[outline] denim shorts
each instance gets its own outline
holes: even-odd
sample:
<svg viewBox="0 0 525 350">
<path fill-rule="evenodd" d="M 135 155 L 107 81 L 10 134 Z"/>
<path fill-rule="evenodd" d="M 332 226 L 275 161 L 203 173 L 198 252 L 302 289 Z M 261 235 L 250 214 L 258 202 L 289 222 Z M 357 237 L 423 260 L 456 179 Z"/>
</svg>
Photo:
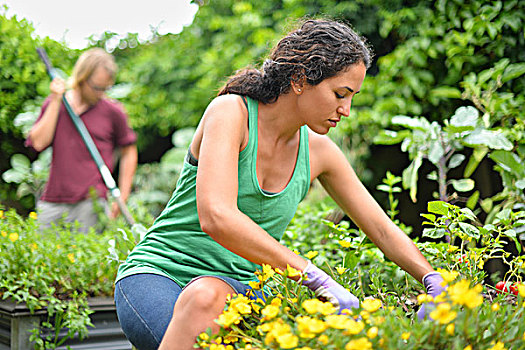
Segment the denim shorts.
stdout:
<svg viewBox="0 0 525 350">
<path fill-rule="evenodd" d="M 115 286 L 115 303 L 119 322 L 128 340 L 139 350 L 152 350 L 158 348 L 172 316 L 175 303 L 183 289 L 174 281 L 164 276 L 153 274 L 142 273 L 125 277 L 117 282 Z M 223 276 L 200 276 L 195 279 L 203 277 L 212 277 L 220 279 L 227 283 L 236 293 L 246 295 L 251 288 L 235 279 Z M 261 291 L 251 291 L 256 293 L 255 297 L 261 297 Z"/>
</svg>

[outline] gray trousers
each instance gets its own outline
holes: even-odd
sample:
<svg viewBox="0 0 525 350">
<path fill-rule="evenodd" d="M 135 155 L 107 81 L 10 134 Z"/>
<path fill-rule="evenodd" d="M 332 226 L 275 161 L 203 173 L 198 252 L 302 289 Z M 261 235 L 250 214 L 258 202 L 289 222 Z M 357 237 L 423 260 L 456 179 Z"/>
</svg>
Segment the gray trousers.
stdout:
<svg viewBox="0 0 525 350">
<path fill-rule="evenodd" d="M 89 198 L 82 201 L 74 203 L 58 203 L 39 200 L 36 207 L 38 215 L 38 221 L 41 227 L 46 228 L 51 227 L 51 224 L 63 218 L 65 222 L 71 223 L 78 221 L 80 225 L 79 232 L 87 233 L 90 227 L 96 225 L 98 219 L 93 207 L 93 200 Z M 104 210 L 106 214 L 109 214 L 109 207 L 107 202 L 104 198 L 99 198 L 98 201 Z"/>
</svg>

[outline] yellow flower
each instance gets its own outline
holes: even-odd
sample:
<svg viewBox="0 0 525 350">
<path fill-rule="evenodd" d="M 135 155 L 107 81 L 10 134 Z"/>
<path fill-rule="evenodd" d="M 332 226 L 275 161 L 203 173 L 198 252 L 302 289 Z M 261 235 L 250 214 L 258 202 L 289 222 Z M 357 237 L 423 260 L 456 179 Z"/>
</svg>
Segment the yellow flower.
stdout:
<svg viewBox="0 0 525 350">
<path fill-rule="evenodd" d="M 330 315 L 325 318 L 325 320 L 327 325 L 332 328 L 337 329 L 346 329 L 348 326 L 350 319 L 348 316 L 342 315 Z"/>
<path fill-rule="evenodd" d="M 310 314 L 314 314 L 318 312 L 320 305 L 322 303 L 320 300 L 316 299 L 307 299 L 309 300 L 305 300 L 302 304 L 302 306 L 306 311 L 306 312 Z"/>
<path fill-rule="evenodd" d="M 298 343 L 298 337 L 294 335 L 291 333 L 287 333 L 276 337 L 276 339 L 279 344 L 281 348 L 286 349 L 297 347 Z"/>
<path fill-rule="evenodd" d="M 4 214 L 4 211 L 2 210 L 0 210 L 0 219 L 3 218 Z"/>
<path fill-rule="evenodd" d="M 446 329 L 446 333 L 450 335 L 450 336 L 454 335 L 455 328 L 455 324 L 453 323 L 451 323 L 447 325 Z"/>
<path fill-rule="evenodd" d="M 327 345 L 329 341 L 329 337 L 325 334 L 323 334 L 318 337 L 318 341 L 324 345 Z"/>
<path fill-rule="evenodd" d="M 338 243 L 344 248 L 349 248 L 351 245 L 351 243 L 345 240 L 339 240 Z"/>
<path fill-rule="evenodd" d="M 446 303 L 442 303 L 437 305 L 436 309 L 431 312 L 430 315 L 431 318 L 438 321 L 442 324 L 446 324 L 450 322 L 455 318 L 457 314 L 455 311 L 451 311 L 451 307 L 450 304 Z"/>
<path fill-rule="evenodd" d="M 282 304 L 282 296 L 283 295 L 279 294 L 271 301 L 271 305 L 278 306 L 279 308 Z"/>
<path fill-rule="evenodd" d="M 525 298 L 525 284 L 521 283 L 519 283 L 517 289 L 518 287 L 518 291 L 521 296 Z"/>
<path fill-rule="evenodd" d="M 275 273 L 275 272 L 270 265 L 266 264 L 262 264 L 262 268 L 263 268 L 261 279 L 262 277 L 262 281 L 265 281 L 272 277 Z"/>
<path fill-rule="evenodd" d="M 303 308 L 310 314 L 314 314 L 318 312 L 326 316 L 334 313 L 338 310 L 329 302 L 323 302 L 317 299 L 307 299 L 309 300 L 305 300 L 302 304 Z"/>
<path fill-rule="evenodd" d="M 271 305 L 267 305 L 261 312 L 261 313 L 264 317 L 263 316 L 263 320 L 269 320 L 275 317 L 276 317 L 280 310 L 279 306 L 274 305 L 270 304 Z"/>
<path fill-rule="evenodd" d="M 436 270 L 440 273 L 444 280 L 447 284 L 455 280 L 456 278 L 459 274 L 459 272 L 455 271 L 449 271 L 442 269 L 438 269 Z"/>
<path fill-rule="evenodd" d="M 238 294 L 231 302 L 229 307 L 241 314 L 250 314 L 251 312 L 251 300 L 249 299 L 245 296 L 241 294 Z"/>
<path fill-rule="evenodd" d="M 209 335 L 208 334 L 203 332 L 203 334 L 202 332 L 199 336 L 199 338 L 205 341 L 207 341 L 209 339 Z"/>
<path fill-rule="evenodd" d="M 363 337 L 361 338 L 355 339 L 348 342 L 345 347 L 345 350 L 363 350 L 372 349 L 372 344 L 367 338 Z"/>
<path fill-rule="evenodd" d="M 464 305 L 472 309 L 482 304 L 483 300 L 481 293 L 482 289 L 482 285 L 477 285 L 471 289 L 469 281 L 465 280 L 462 280 L 449 287 L 448 292 L 451 300 L 456 304 L 460 305 Z"/>
<path fill-rule="evenodd" d="M 451 253 L 459 249 L 459 247 L 450 245 L 449 246 L 447 249 L 447 252 Z"/>
<path fill-rule="evenodd" d="M 30 246 L 32 252 L 34 252 L 38 247 L 36 243 L 32 243 Z"/>
<path fill-rule="evenodd" d="M 0 235 L 5 238 L 6 236 L 7 238 L 7 232 L 3 231 L 2 232 L 1 230 Z"/>
<path fill-rule="evenodd" d="M 345 335 L 349 334 L 353 334 L 354 335 L 359 333 L 363 330 L 365 325 L 364 324 L 362 321 L 357 321 L 350 319 L 347 324 L 346 326 L 346 330 L 344 333 Z"/>
<path fill-rule="evenodd" d="M 73 253 L 69 253 L 68 252 L 67 257 L 71 263 L 74 263 L 75 261 L 75 254 Z"/>
<path fill-rule="evenodd" d="M 428 303 L 433 301 L 434 300 L 432 296 L 427 294 L 421 294 L 417 296 L 418 304 Z"/>
<path fill-rule="evenodd" d="M 36 212 L 30 212 L 29 215 L 30 218 L 34 220 L 38 219 L 36 218 L 38 217 Z"/>
<path fill-rule="evenodd" d="M 305 255 L 306 258 L 311 259 L 312 259 L 318 255 L 318 252 L 316 251 L 308 251 Z"/>
<path fill-rule="evenodd" d="M 303 338 L 312 338 L 316 336 L 316 334 L 321 333 L 326 330 L 327 326 L 324 321 L 314 318 L 307 316 L 298 316 L 296 319 L 297 327 L 300 333 L 299 336 Z"/>
<path fill-rule="evenodd" d="M 261 284 L 260 282 L 250 281 L 248 283 L 251 288 L 255 290 L 259 290 L 261 288 Z"/>
<path fill-rule="evenodd" d="M 13 243 L 19 239 L 19 237 L 18 233 L 13 233 L 9 234 L 9 241 L 10 239 Z"/>
<path fill-rule="evenodd" d="M 286 268 L 289 277 L 292 277 L 301 276 L 302 272 L 296 269 L 289 265 L 287 265 L 287 270 Z"/>
<path fill-rule="evenodd" d="M 495 312 L 499 310 L 500 308 L 500 307 L 499 303 L 495 302 L 497 303 L 492 304 L 491 308 L 493 312 L 494 311 Z"/>
<path fill-rule="evenodd" d="M 336 267 L 336 271 L 341 275 L 346 271 L 346 268 L 342 267 Z"/>
<path fill-rule="evenodd" d="M 381 308 L 382 304 L 380 300 L 372 298 L 368 298 L 370 299 L 365 299 L 361 304 L 362 308 L 371 313 L 375 312 L 376 311 Z"/>
<path fill-rule="evenodd" d="M 217 323 L 225 328 L 229 328 L 232 324 L 236 324 L 240 322 L 241 318 L 240 316 L 235 310 L 227 309 L 220 315 L 217 321 Z"/>
<path fill-rule="evenodd" d="M 334 314 L 337 310 L 333 304 L 329 302 L 321 302 L 321 303 L 319 306 L 318 311 L 323 315 L 329 315 Z"/>
<path fill-rule="evenodd" d="M 372 339 L 376 337 L 378 334 L 379 328 L 374 326 L 375 327 L 371 327 L 367 332 L 367 334 L 368 338 Z"/>
<path fill-rule="evenodd" d="M 472 346 L 471 345 L 467 345 L 464 349 L 465 350 L 472 350 Z"/>
<path fill-rule="evenodd" d="M 409 332 L 404 332 L 403 334 L 402 332 L 401 338 L 404 340 L 408 340 L 410 337 L 411 333 Z"/>
<path fill-rule="evenodd" d="M 488 350 L 506 350 L 505 346 L 503 345 L 505 344 L 499 341 L 493 346 L 493 347 Z"/>
</svg>

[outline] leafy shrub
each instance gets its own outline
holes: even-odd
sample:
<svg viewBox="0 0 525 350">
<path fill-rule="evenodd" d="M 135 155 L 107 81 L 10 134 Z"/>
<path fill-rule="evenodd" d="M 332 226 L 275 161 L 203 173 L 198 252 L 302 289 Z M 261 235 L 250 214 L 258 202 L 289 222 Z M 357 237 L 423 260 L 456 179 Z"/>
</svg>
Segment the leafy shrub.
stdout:
<svg viewBox="0 0 525 350">
<path fill-rule="evenodd" d="M 55 65 L 65 70 L 71 69 L 78 52 L 69 49 L 63 45 L 48 38 L 42 39 L 34 37 L 34 27 L 25 19 L 20 20 L 15 16 L 7 18 L 7 6 L 3 5 L 0 9 L 0 52 L 2 72 L 0 76 L 0 132 L 3 136 L 0 140 L 0 148 L 3 152 L 3 156 L 0 161 L 0 174 L 9 168 L 9 160 L 13 154 L 21 153 L 27 156 L 31 156 L 28 149 L 23 146 L 24 137 L 23 126 L 14 121 L 17 116 L 24 113 L 35 113 L 35 108 L 43 102 L 43 98 L 48 94 L 49 81 L 44 66 L 37 55 L 36 48 L 40 46 L 44 47 L 52 58 Z M 2 203 L 18 203 L 22 209 L 29 209 L 34 206 L 34 202 L 30 196 L 21 201 L 16 197 L 16 186 L 0 181 L 0 196 Z"/>
<path fill-rule="evenodd" d="M 37 349 L 45 349 L 54 348 L 77 333 L 82 339 L 87 333 L 87 326 L 91 325 L 89 318 L 90 311 L 87 301 L 88 296 L 112 296 L 114 279 L 118 265 L 107 258 L 111 240 L 120 239 L 115 236 L 121 234 L 116 229 L 99 234 L 92 230 L 87 234 L 78 233 L 75 226 L 70 224 L 59 224 L 51 229 L 42 230 L 36 220 L 37 214 L 33 212 L 25 220 L 13 210 L 6 211 L 0 210 L 0 300 L 8 299 L 20 303 L 25 303 L 31 312 L 47 308 L 47 317 L 40 326 L 36 325 L 31 338 Z M 66 326 L 68 335 L 58 338 L 58 332 Z"/>
</svg>

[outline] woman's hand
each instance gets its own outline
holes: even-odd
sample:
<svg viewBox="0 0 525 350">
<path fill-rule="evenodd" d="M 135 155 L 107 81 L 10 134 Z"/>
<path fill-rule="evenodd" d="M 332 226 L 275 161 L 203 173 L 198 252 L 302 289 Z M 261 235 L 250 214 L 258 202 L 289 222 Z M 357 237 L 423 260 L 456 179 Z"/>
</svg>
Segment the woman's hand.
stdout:
<svg viewBox="0 0 525 350">
<path fill-rule="evenodd" d="M 442 277 L 439 273 L 434 271 L 427 274 L 423 277 L 423 283 L 426 289 L 428 295 L 431 295 L 434 299 L 443 292 L 446 288 L 442 285 L 443 281 L 444 281 Z M 417 314 L 418 320 L 423 320 L 430 312 L 434 308 L 434 303 L 426 303 L 418 310 Z"/>
<path fill-rule="evenodd" d="M 351 293 L 335 281 L 323 271 L 308 261 L 308 264 L 303 272 L 307 276 L 301 283 L 313 291 L 317 297 L 326 299 L 330 302 L 337 308 L 340 314 L 345 309 L 351 310 L 351 308 L 359 308 L 359 300 Z"/>
</svg>

